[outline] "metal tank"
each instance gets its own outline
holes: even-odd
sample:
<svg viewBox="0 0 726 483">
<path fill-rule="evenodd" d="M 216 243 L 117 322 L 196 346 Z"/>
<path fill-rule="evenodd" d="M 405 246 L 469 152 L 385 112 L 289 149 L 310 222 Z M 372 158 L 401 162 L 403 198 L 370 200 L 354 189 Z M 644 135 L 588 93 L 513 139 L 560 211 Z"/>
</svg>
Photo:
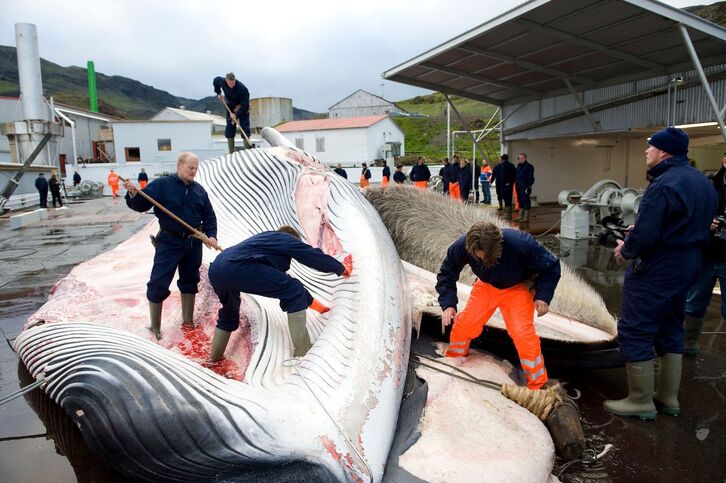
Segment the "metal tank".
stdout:
<svg viewBox="0 0 726 483">
<path fill-rule="evenodd" d="M 253 130 L 258 130 L 265 126 L 273 127 L 282 123 L 293 120 L 293 110 L 292 99 L 279 97 L 264 97 L 250 100 L 250 125 Z"/>
</svg>

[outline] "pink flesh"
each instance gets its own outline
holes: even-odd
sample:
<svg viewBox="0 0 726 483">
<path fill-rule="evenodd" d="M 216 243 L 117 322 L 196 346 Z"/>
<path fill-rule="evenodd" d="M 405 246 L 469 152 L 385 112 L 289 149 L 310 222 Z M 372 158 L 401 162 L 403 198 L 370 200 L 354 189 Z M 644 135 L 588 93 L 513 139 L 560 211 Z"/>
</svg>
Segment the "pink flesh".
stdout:
<svg viewBox="0 0 726 483">
<path fill-rule="evenodd" d="M 169 290 L 173 291 L 164 303 L 161 329 L 164 336 L 158 342 L 149 329 L 149 311 L 145 291 L 153 260 L 154 251 L 149 241 L 149 236 L 158 230 L 157 223 L 153 222 L 137 234 L 115 248 L 75 267 L 69 275 L 58 281 L 52 289 L 48 302 L 29 318 L 25 326 L 26 330 L 42 320 L 47 323 L 64 322 L 76 322 L 91 323 L 117 328 L 154 342 L 169 350 L 180 354 L 228 378 L 242 380 L 253 348 L 250 338 L 249 308 L 242 299 L 240 328 L 232 334 L 226 353 L 226 358 L 212 365 L 207 362 L 220 304 L 208 280 L 206 264 L 201 267 L 199 289 L 195 304 L 195 327 L 182 327 L 180 296 L 174 279 Z"/>
</svg>

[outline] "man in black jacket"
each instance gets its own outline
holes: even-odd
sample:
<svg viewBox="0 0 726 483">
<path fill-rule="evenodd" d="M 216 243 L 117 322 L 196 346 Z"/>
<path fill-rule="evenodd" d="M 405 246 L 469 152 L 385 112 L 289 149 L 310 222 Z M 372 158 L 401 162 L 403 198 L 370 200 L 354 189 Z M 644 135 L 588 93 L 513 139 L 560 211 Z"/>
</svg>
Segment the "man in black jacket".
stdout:
<svg viewBox="0 0 726 483">
<path fill-rule="evenodd" d="M 684 355 L 692 356 L 700 353 L 699 339 L 703 328 L 705 316 L 712 297 L 714 287 L 717 279 L 722 287 L 726 287 L 726 230 L 722 222 L 718 219 L 714 219 L 711 225 L 711 234 L 708 247 L 704 252 L 704 260 L 697 279 L 689 291 L 686 302 L 684 328 L 685 332 Z M 722 160 L 722 168 L 710 179 L 718 196 L 718 208 L 717 215 L 724 216 L 726 212 L 726 151 Z M 726 321 L 726 290 L 721 288 L 721 319 Z"/>
<path fill-rule="evenodd" d="M 225 130 L 225 136 L 228 141 L 228 147 L 230 155 L 234 150 L 234 138 L 236 134 L 236 124 L 237 122 L 249 138 L 250 134 L 249 109 L 249 92 L 245 85 L 235 79 L 235 74 L 230 72 L 224 77 L 215 77 L 213 81 L 214 91 L 218 98 L 226 103 L 229 109 L 232 113 L 227 112 L 227 122 Z M 245 148 L 251 147 L 245 138 Z"/>
<path fill-rule="evenodd" d="M 512 163 L 510 162 L 507 154 L 502 154 L 500 158 L 499 172 L 496 176 L 498 197 L 501 195 L 504 206 L 505 219 L 511 219 L 512 215 L 513 197 L 513 190 L 516 177 L 516 169 Z"/>
<path fill-rule="evenodd" d="M 35 186 L 39 193 L 40 201 L 40 208 L 47 208 L 47 201 L 48 189 L 49 187 L 48 182 L 45 178 L 43 173 L 39 173 L 38 177 L 35 181 Z"/>
<path fill-rule="evenodd" d="M 459 188 L 461 195 L 461 201 L 464 203 L 468 203 L 469 194 L 471 190 L 472 186 L 472 175 L 470 161 L 465 158 L 461 160 L 459 173 L 458 174 L 458 182 Z"/>
<path fill-rule="evenodd" d="M 443 160 L 443 167 L 439 171 L 439 175 L 442 179 L 443 195 L 447 196 L 449 192 L 449 178 L 448 174 L 449 168 L 449 159 L 445 157 Z"/>
<path fill-rule="evenodd" d="M 337 163 L 336 167 L 334 170 L 335 173 L 340 176 L 346 179 L 347 179 L 347 172 L 342 168 L 341 163 Z"/>
</svg>

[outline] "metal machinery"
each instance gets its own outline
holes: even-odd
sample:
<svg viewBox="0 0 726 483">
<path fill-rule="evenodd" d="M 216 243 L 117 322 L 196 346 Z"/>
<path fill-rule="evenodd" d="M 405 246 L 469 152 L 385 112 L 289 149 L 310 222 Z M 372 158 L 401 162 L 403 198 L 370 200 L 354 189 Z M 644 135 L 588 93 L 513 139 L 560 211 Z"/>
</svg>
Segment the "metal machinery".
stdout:
<svg viewBox="0 0 726 483">
<path fill-rule="evenodd" d="M 23 163 L 14 176 L 10 178 L 0 194 L 0 213 L 19 184 L 21 177 L 38 157 L 38 166 L 46 166 L 52 168 L 56 166 L 46 149 L 47 144 L 53 137 L 62 135 L 62 127 L 49 114 L 53 109 L 46 109 L 43 99 L 40 63 L 36 25 L 21 23 L 16 23 L 15 27 L 20 89 L 23 109 L 23 120 L 0 125 L 0 132 L 8 137 L 10 145 L 11 155 L 15 156 L 17 152 L 22 158 L 12 160 L 18 164 Z"/>
<path fill-rule="evenodd" d="M 567 207 L 562 213 L 561 219 L 560 238 L 576 240 L 593 237 L 602 231 L 601 221 L 606 216 L 616 216 L 621 218 L 628 224 L 633 224 L 637 213 L 642 193 L 632 188 L 623 188 L 616 182 L 612 180 L 600 180 L 584 193 L 574 190 L 565 190 L 560 192 L 558 196 L 558 204 Z"/>
</svg>

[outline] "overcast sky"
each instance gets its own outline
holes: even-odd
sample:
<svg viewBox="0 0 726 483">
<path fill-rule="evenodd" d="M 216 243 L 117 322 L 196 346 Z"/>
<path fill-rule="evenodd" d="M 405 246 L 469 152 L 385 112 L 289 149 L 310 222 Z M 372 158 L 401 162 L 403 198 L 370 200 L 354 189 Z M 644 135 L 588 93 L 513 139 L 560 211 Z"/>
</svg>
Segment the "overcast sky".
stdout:
<svg viewBox="0 0 726 483">
<path fill-rule="evenodd" d="M 211 78 L 233 70 L 250 91 L 252 97 L 278 96 L 292 98 L 295 107 L 320 112 L 360 88 L 395 101 L 429 92 L 381 79 L 381 73 L 520 4 L 522 0 L 371 0 L 359 1 L 331 0 L 259 1 L 255 2 L 224 0 L 209 2 L 186 0 L 71 0 L 0 0 L 0 44 L 15 46 L 14 27 L 15 22 L 34 23 L 38 29 L 40 56 L 63 66 L 85 66 L 87 60 L 94 60 L 97 72 L 128 77 L 178 96 L 197 99 L 212 94 Z M 667 0 L 667 4 L 678 7 L 716 3 L 711 0 Z"/>
</svg>

